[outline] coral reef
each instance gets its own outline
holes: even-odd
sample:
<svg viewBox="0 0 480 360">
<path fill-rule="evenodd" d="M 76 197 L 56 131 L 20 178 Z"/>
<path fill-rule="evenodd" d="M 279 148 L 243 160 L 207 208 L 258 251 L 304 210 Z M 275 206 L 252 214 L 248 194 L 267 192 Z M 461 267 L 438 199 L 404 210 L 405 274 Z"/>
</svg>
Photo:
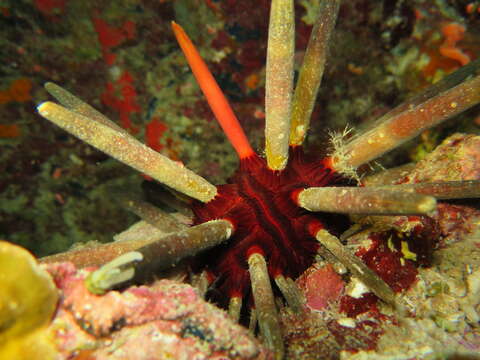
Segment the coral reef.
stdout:
<svg viewBox="0 0 480 360">
<path fill-rule="evenodd" d="M 478 136 L 458 134 L 446 139 L 434 153 L 427 154 L 455 128 L 478 133 L 477 107 L 434 131 L 426 129 L 478 103 L 477 16 L 475 4 L 413 1 L 371 2 L 356 0 L 341 4 L 303 1 L 286 8 L 273 1 L 266 67 L 263 62 L 269 1 L 251 2 L 181 0 L 142 4 L 52 1 L 18 2 L 2 7 L 1 20 L 9 26 L 3 49 L 15 49 L 2 66 L 7 81 L 1 92 L 0 111 L 20 120 L 0 124 L 2 176 L 0 180 L 0 234 L 43 255 L 63 251 L 73 243 L 92 239 L 104 242 L 135 219 L 119 208 L 118 194 L 141 186 L 154 204 L 168 203 L 162 210 L 132 199 L 121 203 L 145 220 L 118 236 L 127 240 L 102 245 L 97 243 L 46 258 L 42 262 L 73 261 L 79 266 L 102 266 L 89 275 L 66 264 L 49 265 L 66 300 L 74 345 L 63 347 L 64 354 L 86 357 L 124 355 L 124 335 L 134 326 L 133 344 L 146 340 L 166 314 L 149 303 L 158 312 L 136 324 L 123 309 L 137 306 L 139 292 L 147 297 L 191 294 L 183 285 L 163 283 L 117 292 L 107 290 L 131 279 L 137 281 L 179 263 L 182 277 L 194 277 L 202 295 L 210 282 L 210 296 L 224 304 L 229 296 L 229 317 L 246 322 L 249 316 L 253 332 L 258 321 L 262 340 L 280 359 L 285 351 L 289 358 L 345 357 L 424 358 L 475 354 L 478 349 L 478 276 L 477 249 L 478 205 L 462 198 L 478 197 Z M 183 23 L 230 99 L 243 125 L 230 115 L 224 120 L 227 105 L 219 92 L 211 94 L 217 83 L 199 81 L 215 114 L 240 158 L 240 169 L 232 180 L 244 184 L 231 193 L 211 184 L 223 181 L 236 165 L 175 46 L 167 26 L 170 19 Z M 190 350 L 206 356 L 237 356 L 239 352 L 221 345 L 233 325 L 226 320 L 218 328 L 227 329 L 210 339 L 205 322 L 183 313 L 182 331 L 173 335 L 181 346 L 170 351 L 190 357 Z M 50 132 L 30 114 L 31 98 L 45 95 L 39 87 L 46 79 L 59 81 L 119 121 L 118 126 L 63 89 L 51 84 L 46 88 L 61 104 L 43 103 L 38 112 L 79 137 L 142 172 L 143 177 L 132 174 L 103 155 L 58 132 Z M 378 125 L 357 135 L 334 136 L 330 156 L 324 156 L 325 128 L 341 129 L 348 123 L 356 127 L 384 113 Z M 380 160 L 388 166 L 420 159 L 419 163 L 367 177 L 358 177 L 369 168 L 363 165 L 420 133 L 420 143 L 406 143 Z M 302 241 L 295 250 L 277 254 L 263 236 L 247 237 L 253 228 L 269 234 L 274 228 L 286 244 L 297 236 Z M 174 24 L 174 31 L 197 77 L 204 78 L 203 62 L 195 52 L 182 28 Z M 152 178 L 197 200 L 195 221 L 180 204 L 185 195 L 170 196 L 152 183 Z M 122 303 L 117 313 L 103 319 L 83 304 L 98 301 L 101 308 L 116 300 Z M 340 21 L 333 39 L 319 100 L 314 102 L 326 57 L 328 39 L 338 11 Z M 246 162 L 264 139 L 266 160 L 259 172 Z M 318 157 L 304 158 L 295 147 L 302 146 L 308 127 L 313 134 L 308 138 Z M 181 260 L 213 246 L 218 248 L 189 264 Z M 270 185 L 265 193 L 250 189 L 251 178 Z M 318 247 L 317 263 L 297 280 L 301 293 L 292 280 L 310 264 Z M 317 216 L 291 217 L 293 209 L 323 212 Z M 349 213 L 354 226 L 343 233 L 350 221 L 346 217 L 330 218 L 324 212 Z M 416 91 L 421 94 L 389 112 L 385 111 Z M 229 253 L 226 245 L 216 246 L 226 238 L 241 245 Z M 322 159 L 314 180 L 305 169 Z M 191 349 L 184 348 L 191 334 L 202 341 Z M 421 336 L 412 340 L 403 335 L 412 329 L 420 329 Z M 292 96 L 293 69 L 299 70 L 296 94 Z M 293 184 L 291 167 L 307 179 Z M 288 174 L 280 187 L 271 186 L 277 175 Z M 327 14 L 326 21 L 314 23 L 319 9 Z M 83 279 L 88 277 L 87 286 L 103 297 L 86 293 Z M 210 271 L 191 276 L 202 269 L 210 256 Z M 227 294 L 214 293 L 225 284 L 230 286 Z M 291 132 L 288 136 L 290 104 L 293 110 Z M 10 24 L 25 24 L 19 35 Z M 338 179 L 343 185 L 361 184 L 356 188 L 335 186 Z M 247 222 L 240 214 L 257 211 Z M 145 139 L 151 151 L 130 135 Z M 185 303 L 171 303 L 173 309 L 181 311 Z M 115 338 L 115 352 L 104 336 Z M 313 45 L 303 52 L 310 32 Z M 317 289 L 324 282 L 325 295 L 318 296 Z M 283 195 L 274 201 L 267 200 L 271 193 Z M 243 135 L 242 126 L 252 140 L 252 147 Z M 292 225 L 280 219 L 288 212 Z M 181 158 L 194 173 L 177 163 Z M 76 306 L 68 290 L 75 289 Z M 254 301 L 257 310 L 246 314 Z M 70 81 L 63 79 L 74 68 Z M 265 122 L 265 140 L 260 134 Z M 32 43 L 33 33 L 41 40 Z M 434 87 L 419 91 L 432 82 Z M 263 111 L 264 83 L 266 107 Z M 258 354 L 246 351 L 246 357 Z"/>
<path fill-rule="evenodd" d="M 191 359 L 195 358 L 212 359 L 268 359 L 272 357 L 247 330 L 229 320 L 226 313 L 202 300 L 197 291 L 189 285 L 167 280 L 160 280 L 149 286 L 131 287 L 122 292 L 112 291 L 102 296 L 92 294 L 87 290 L 84 279 L 90 271 L 79 271 L 70 263 L 55 263 L 47 266 L 61 294 L 61 301 L 55 317 L 49 327 L 55 332 L 56 345 L 62 358 L 121 359 Z"/>
</svg>

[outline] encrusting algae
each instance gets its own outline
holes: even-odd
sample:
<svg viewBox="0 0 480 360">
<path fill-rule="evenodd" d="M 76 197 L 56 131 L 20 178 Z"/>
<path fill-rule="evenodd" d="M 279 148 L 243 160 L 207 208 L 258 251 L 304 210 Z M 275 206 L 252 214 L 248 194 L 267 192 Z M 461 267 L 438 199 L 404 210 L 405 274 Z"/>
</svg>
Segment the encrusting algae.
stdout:
<svg viewBox="0 0 480 360">
<path fill-rule="evenodd" d="M 37 360 L 48 360 L 56 358 L 56 350 L 53 343 L 54 337 L 48 325 L 52 318 L 57 305 L 58 295 L 57 289 L 50 275 L 38 265 L 34 257 L 26 250 L 20 247 L 4 241 L 0 241 L 0 359 L 18 360 L 22 359 Z"/>
</svg>

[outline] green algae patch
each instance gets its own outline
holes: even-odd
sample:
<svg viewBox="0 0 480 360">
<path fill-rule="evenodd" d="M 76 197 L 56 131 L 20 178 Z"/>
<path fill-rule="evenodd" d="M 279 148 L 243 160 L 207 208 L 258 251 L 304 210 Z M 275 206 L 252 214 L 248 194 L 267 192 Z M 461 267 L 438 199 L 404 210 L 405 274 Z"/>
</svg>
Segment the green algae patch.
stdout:
<svg viewBox="0 0 480 360">
<path fill-rule="evenodd" d="M 56 352 L 48 325 L 54 313 L 58 298 L 58 293 L 55 285 L 49 274 L 38 265 L 34 257 L 26 250 L 18 246 L 5 241 L 0 241 L 0 359 L 38 359 L 47 360 L 56 358 Z"/>
</svg>

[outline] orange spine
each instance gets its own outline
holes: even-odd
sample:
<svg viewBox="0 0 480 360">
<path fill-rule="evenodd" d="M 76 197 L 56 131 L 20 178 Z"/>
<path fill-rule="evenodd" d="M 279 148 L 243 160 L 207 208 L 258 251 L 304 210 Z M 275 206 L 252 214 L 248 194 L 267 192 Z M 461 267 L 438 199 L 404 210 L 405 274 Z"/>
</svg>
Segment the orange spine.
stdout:
<svg viewBox="0 0 480 360">
<path fill-rule="evenodd" d="M 245 134 L 228 102 L 213 76 L 188 36 L 180 25 L 172 21 L 172 28 L 179 44 L 190 66 L 197 81 L 209 104 L 216 118 L 241 160 L 254 155 L 254 153 Z"/>
</svg>

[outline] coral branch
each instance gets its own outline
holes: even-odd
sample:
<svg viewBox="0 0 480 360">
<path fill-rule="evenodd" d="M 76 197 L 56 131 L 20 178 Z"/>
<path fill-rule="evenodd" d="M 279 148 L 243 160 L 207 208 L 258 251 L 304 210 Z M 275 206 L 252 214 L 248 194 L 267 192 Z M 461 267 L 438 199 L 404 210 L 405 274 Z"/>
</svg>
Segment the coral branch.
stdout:
<svg viewBox="0 0 480 360">
<path fill-rule="evenodd" d="M 273 0 L 271 4 L 268 43 L 267 52 L 265 109 L 266 113 L 265 136 L 266 140 L 265 149 L 268 167 L 273 170 L 281 170 L 285 168 L 288 158 L 288 150 L 290 127 L 292 93 L 293 87 L 294 45 L 294 9 L 292 0 Z"/>
<path fill-rule="evenodd" d="M 201 177 L 175 162 L 149 148 L 131 136 L 122 131 L 118 131 L 110 126 L 81 115 L 52 102 L 43 102 L 37 109 L 40 115 L 56 124 L 68 132 L 120 161 L 179 191 L 203 202 L 207 202 L 213 199 L 217 193 L 216 187 Z"/>
<path fill-rule="evenodd" d="M 254 152 L 249 143 L 238 121 L 222 91 L 210 71 L 193 44 L 181 26 L 172 21 L 172 28 L 179 44 L 201 89 L 205 96 L 216 118 L 230 142 L 236 151 L 240 159 L 246 158 L 254 154 Z"/>
<path fill-rule="evenodd" d="M 453 73 L 418 96 L 394 109 L 378 120 L 371 129 L 349 141 L 342 150 L 342 155 L 333 155 L 333 165 L 336 170 L 342 172 L 349 168 L 359 166 L 378 157 L 417 135 L 422 131 L 466 110 L 480 101 L 480 76 L 478 75 L 469 80 L 465 80 L 469 75 L 477 73 L 480 65 L 480 59 Z"/>
<path fill-rule="evenodd" d="M 265 340 L 266 346 L 275 352 L 276 359 L 283 359 L 284 347 L 280 326 L 278 314 L 275 303 L 272 290 L 266 262 L 264 256 L 254 251 L 248 258 L 248 263 L 256 314 L 259 324 L 261 333 Z"/>
<path fill-rule="evenodd" d="M 373 215 L 388 214 L 392 215 L 399 214 L 426 214 L 436 209 L 436 202 L 435 198 L 429 196 L 417 194 L 412 190 L 408 192 L 404 191 L 395 191 L 395 189 L 385 189 L 382 187 L 373 187 L 369 188 L 361 187 L 317 187 L 303 190 L 299 193 L 297 203 L 302 207 L 311 211 L 317 211 L 341 213 L 356 214 L 366 214 Z"/>
<path fill-rule="evenodd" d="M 317 19 L 312 30 L 295 90 L 292 106 L 292 119 L 290 133 L 290 145 L 297 146 L 302 144 L 308 131 L 311 114 L 313 109 L 324 70 L 327 52 L 330 36 L 335 24 L 339 8 L 340 0 L 335 0 L 331 1 L 321 1 Z"/>
</svg>

